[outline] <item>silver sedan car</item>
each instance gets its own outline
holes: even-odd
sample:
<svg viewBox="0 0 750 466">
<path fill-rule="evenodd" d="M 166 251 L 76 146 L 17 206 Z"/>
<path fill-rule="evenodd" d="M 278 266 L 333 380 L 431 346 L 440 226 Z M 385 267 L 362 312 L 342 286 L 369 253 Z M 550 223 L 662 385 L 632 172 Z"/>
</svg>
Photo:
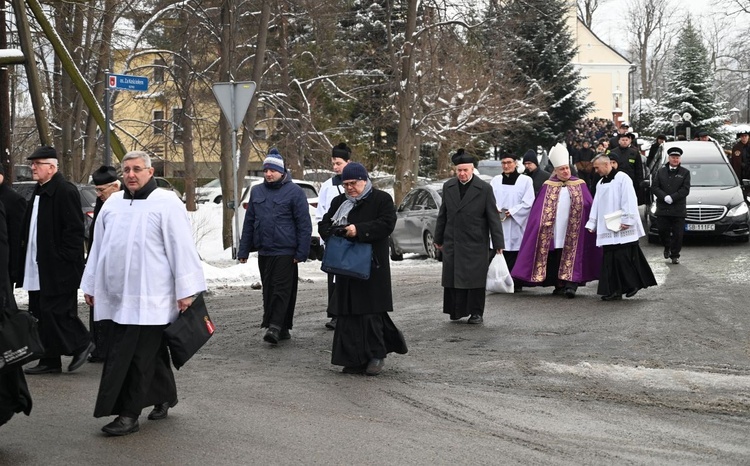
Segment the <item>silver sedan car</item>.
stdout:
<svg viewBox="0 0 750 466">
<path fill-rule="evenodd" d="M 397 219 L 395 228 L 390 237 L 390 256 L 393 261 L 402 261 L 404 253 L 414 253 L 424 255 L 435 260 L 442 260 L 442 253 L 434 246 L 434 238 L 436 222 L 442 199 L 441 197 L 443 182 L 437 182 L 422 186 L 418 186 L 409 192 L 397 208 Z"/>
</svg>

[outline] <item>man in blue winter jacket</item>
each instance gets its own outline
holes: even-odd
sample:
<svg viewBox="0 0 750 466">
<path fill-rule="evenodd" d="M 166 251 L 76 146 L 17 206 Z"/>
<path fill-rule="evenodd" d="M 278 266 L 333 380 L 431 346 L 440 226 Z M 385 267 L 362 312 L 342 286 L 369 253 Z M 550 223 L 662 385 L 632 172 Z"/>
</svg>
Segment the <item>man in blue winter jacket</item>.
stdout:
<svg viewBox="0 0 750 466">
<path fill-rule="evenodd" d="M 239 263 L 246 263 L 250 252 L 258 251 L 258 262 L 263 288 L 264 313 L 261 328 L 268 328 L 263 339 L 272 344 L 291 338 L 289 331 L 292 327 L 298 280 L 298 263 L 306 261 L 309 252 L 312 229 L 307 199 L 302 189 L 294 183 L 277 149 L 272 148 L 263 163 L 264 183 L 252 188 L 240 240 L 238 255 Z"/>
</svg>

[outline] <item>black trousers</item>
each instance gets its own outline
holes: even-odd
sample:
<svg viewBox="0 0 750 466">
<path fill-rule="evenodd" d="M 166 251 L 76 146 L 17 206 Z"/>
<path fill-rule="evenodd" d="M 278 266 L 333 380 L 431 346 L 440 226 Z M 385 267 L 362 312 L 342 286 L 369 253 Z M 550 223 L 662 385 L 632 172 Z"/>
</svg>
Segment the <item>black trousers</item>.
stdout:
<svg viewBox="0 0 750 466">
<path fill-rule="evenodd" d="M 327 317 L 332 318 L 336 316 L 330 312 L 334 307 L 333 298 L 334 300 L 334 290 L 335 284 L 334 280 L 335 274 L 328 274 L 327 279 L 328 306 L 327 307 Z"/>
<path fill-rule="evenodd" d="M 91 336 L 83 323 L 78 316 L 77 297 L 77 290 L 59 295 L 45 295 L 38 291 L 29 291 L 29 311 L 38 321 L 39 335 L 45 350 L 44 356 L 40 359 L 39 364 L 54 367 L 61 367 L 61 355 L 74 355 L 85 349 L 91 341 Z"/>
<path fill-rule="evenodd" d="M 685 226 L 685 218 L 681 217 L 663 216 L 657 216 L 657 226 L 662 244 L 670 253 L 670 258 L 679 258 L 682 245 Z"/>
<path fill-rule="evenodd" d="M 261 328 L 267 328 L 272 325 L 281 329 L 292 329 L 298 284 L 298 267 L 292 255 L 274 256 L 258 256 L 258 261 L 263 289 L 263 296 L 264 312 Z"/>
<path fill-rule="evenodd" d="M 177 400 L 176 386 L 164 333 L 165 325 L 140 326 L 136 325 L 124 325 L 112 322 L 110 348 L 103 369 L 94 413 L 95 417 L 114 415 L 138 417 L 144 407 Z"/>
</svg>

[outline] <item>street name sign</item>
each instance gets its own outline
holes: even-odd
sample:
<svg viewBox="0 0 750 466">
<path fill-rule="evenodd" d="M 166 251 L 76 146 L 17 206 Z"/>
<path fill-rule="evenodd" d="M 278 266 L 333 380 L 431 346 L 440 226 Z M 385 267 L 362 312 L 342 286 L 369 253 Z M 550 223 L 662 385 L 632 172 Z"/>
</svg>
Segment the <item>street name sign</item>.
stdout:
<svg viewBox="0 0 750 466">
<path fill-rule="evenodd" d="M 123 75 L 109 74 L 109 88 L 132 91 L 148 91 L 149 81 L 148 77 L 142 76 Z"/>
</svg>

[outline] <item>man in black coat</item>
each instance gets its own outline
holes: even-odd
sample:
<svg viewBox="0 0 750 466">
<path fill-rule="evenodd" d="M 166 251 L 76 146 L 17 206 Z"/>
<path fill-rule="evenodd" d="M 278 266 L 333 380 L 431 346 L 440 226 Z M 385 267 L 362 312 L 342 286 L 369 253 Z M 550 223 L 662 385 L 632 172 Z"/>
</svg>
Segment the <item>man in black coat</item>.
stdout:
<svg viewBox="0 0 750 466">
<path fill-rule="evenodd" d="M 656 198 L 656 206 L 657 226 L 664 249 L 664 259 L 671 258 L 672 264 L 679 264 L 679 260 L 687 211 L 686 200 L 690 190 L 690 171 L 680 165 L 680 161 L 683 151 L 678 147 L 671 147 L 668 152 L 668 164 L 659 169 L 654 176 L 651 190 Z"/>
<path fill-rule="evenodd" d="M 6 224 L 8 236 L 9 252 L 9 274 L 11 285 L 20 282 L 22 277 L 20 276 L 23 258 L 21 252 L 21 234 L 26 207 L 27 202 L 25 198 L 12 189 L 10 182 L 6 183 L 5 180 L 4 167 L 0 163 L 0 200 L 5 210 Z"/>
<path fill-rule="evenodd" d="M 442 201 L 438 215 L 434 240 L 436 247 L 442 251 L 443 255 L 441 284 L 444 288 L 443 312 L 449 314 L 451 320 L 457 320 L 469 315 L 468 324 L 482 324 L 485 304 L 485 292 L 487 273 L 489 268 L 490 238 L 495 246 L 497 254 L 501 254 L 505 243 L 500 219 L 492 187 L 474 174 L 474 158 L 461 149 L 451 158 L 457 175 L 443 184 Z"/>
<path fill-rule="evenodd" d="M 46 352 L 36 367 L 25 369 L 25 373 L 31 375 L 61 372 L 61 354 L 74 356 L 67 369 L 72 372 L 85 363 L 94 346 L 88 331 L 78 316 L 77 292 L 83 271 L 84 222 L 79 192 L 74 185 L 66 181 L 58 169 L 57 151 L 52 147 L 42 146 L 27 158 L 31 161 L 33 178 L 38 184 L 35 189 L 32 205 L 27 208 L 21 237 L 22 263 L 21 284 L 29 293 L 29 311 L 39 320 L 39 333 Z"/>
<path fill-rule="evenodd" d="M 633 133 L 620 134 L 619 141 L 619 145 L 610 151 L 610 154 L 614 154 L 619 162 L 618 170 L 628 175 L 631 179 L 638 198 L 638 204 L 642 206 L 645 202 L 645 190 L 640 186 L 644 178 L 644 170 L 640 152 L 631 144 L 634 139 Z"/>
<path fill-rule="evenodd" d="M 550 177 L 550 173 L 542 169 L 540 169 L 537 154 L 534 150 L 528 150 L 523 157 L 523 164 L 526 169 L 523 174 L 532 178 L 534 192 L 536 197 L 545 181 L 547 181 Z"/>
</svg>

